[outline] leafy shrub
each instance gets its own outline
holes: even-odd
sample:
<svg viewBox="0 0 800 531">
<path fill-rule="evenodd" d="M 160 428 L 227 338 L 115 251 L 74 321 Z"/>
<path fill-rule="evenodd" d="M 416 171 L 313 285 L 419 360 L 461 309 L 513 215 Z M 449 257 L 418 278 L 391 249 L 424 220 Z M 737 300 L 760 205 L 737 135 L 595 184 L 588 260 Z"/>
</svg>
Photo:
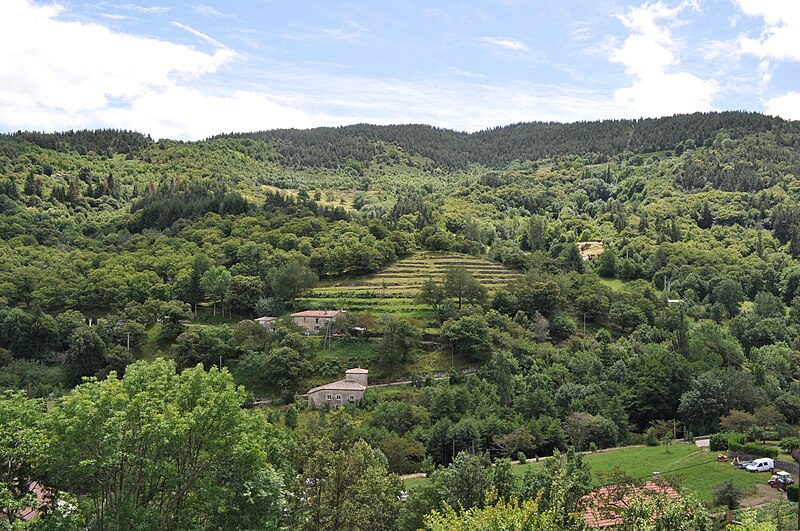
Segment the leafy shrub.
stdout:
<svg viewBox="0 0 800 531">
<path fill-rule="evenodd" d="M 711 451 L 723 451 L 728 449 L 729 440 L 724 434 L 719 433 L 713 434 L 710 438 L 709 447 Z"/>
<path fill-rule="evenodd" d="M 525 453 L 520 451 L 517 455 L 517 458 L 520 463 L 523 464 L 527 461 L 527 457 L 526 457 Z"/>
<path fill-rule="evenodd" d="M 739 501 L 743 494 L 741 490 L 735 487 L 732 480 L 726 480 L 715 486 L 712 492 L 714 505 L 721 506 L 725 506 L 731 510 L 736 509 L 739 505 Z"/>
<path fill-rule="evenodd" d="M 791 453 L 795 450 L 800 449 L 800 438 L 796 437 L 788 437 L 781 440 L 779 444 L 781 448 L 787 453 Z"/>
<path fill-rule="evenodd" d="M 732 446 L 740 445 L 746 443 L 746 436 L 741 433 L 732 433 L 728 435 L 727 440 L 728 449 L 732 449 Z"/>
<path fill-rule="evenodd" d="M 800 487 L 796 484 L 787 486 L 786 491 L 788 500 L 796 503 L 800 503 Z"/>
<path fill-rule="evenodd" d="M 650 427 L 644 434 L 643 439 L 643 443 L 649 446 L 658 446 L 658 440 L 656 431 L 654 427 Z"/>
</svg>

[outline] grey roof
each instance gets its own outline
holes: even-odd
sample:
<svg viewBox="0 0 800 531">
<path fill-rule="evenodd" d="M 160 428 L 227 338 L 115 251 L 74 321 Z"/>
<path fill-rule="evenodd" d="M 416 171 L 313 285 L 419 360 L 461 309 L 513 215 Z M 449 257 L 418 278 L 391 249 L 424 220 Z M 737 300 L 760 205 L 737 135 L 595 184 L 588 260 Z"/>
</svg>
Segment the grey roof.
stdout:
<svg viewBox="0 0 800 531">
<path fill-rule="evenodd" d="M 359 368 L 352 368 L 345 371 L 345 374 L 351 373 L 356 374 L 368 374 L 369 371 L 367 369 Z"/>
<path fill-rule="evenodd" d="M 364 391 L 367 387 L 359 383 L 348 380 L 340 380 L 310 389 L 307 394 L 310 394 L 315 392 L 328 390 L 333 391 Z"/>
</svg>

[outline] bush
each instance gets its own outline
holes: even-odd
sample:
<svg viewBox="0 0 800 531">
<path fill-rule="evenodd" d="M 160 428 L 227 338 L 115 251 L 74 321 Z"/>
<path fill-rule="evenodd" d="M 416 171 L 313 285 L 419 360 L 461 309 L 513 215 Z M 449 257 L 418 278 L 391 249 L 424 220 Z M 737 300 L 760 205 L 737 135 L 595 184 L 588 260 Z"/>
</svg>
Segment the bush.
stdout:
<svg viewBox="0 0 800 531">
<path fill-rule="evenodd" d="M 800 503 L 800 487 L 796 484 L 787 486 L 786 491 L 788 500 L 796 503 Z"/>
<path fill-rule="evenodd" d="M 523 451 L 522 453 L 521 451 L 517 453 L 517 458 L 519 462 L 519 463 L 524 464 L 527 460 L 527 458 Z"/>
<path fill-rule="evenodd" d="M 725 506 L 731 510 L 736 509 L 739 505 L 739 500 L 742 496 L 743 492 L 734 486 L 732 480 L 727 480 L 715 486 L 712 492 L 714 505 L 721 506 Z"/>
<path fill-rule="evenodd" d="M 781 440 L 779 444 L 781 448 L 787 453 L 791 453 L 795 450 L 800 449 L 800 438 L 796 437 L 788 437 Z"/>
<path fill-rule="evenodd" d="M 648 446 L 657 446 L 659 443 L 656 431 L 654 427 L 650 427 L 645 431 L 643 438 L 643 443 Z"/>
<path fill-rule="evenodd" d="M 711 451 L 724 451 L 728 449 L 728 438 L 724 434 L 719 433 L 713 434 L 710 438 L 709 447 Z"/>
<path fill-rule="evenodd" d="M 732 433 L 728 435 L 727 440 L 728 449 L 732 450 L 734 446 L 740 445 L 745 443 L 746 441 L 745 435 L 741 433 Z"/>
</svg>

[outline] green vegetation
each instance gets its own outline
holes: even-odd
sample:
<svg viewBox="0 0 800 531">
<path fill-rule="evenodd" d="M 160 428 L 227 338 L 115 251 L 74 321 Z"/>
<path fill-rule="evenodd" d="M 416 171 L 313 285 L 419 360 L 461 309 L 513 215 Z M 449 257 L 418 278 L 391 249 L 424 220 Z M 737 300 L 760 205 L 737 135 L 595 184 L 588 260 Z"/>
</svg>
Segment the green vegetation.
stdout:
<svg viewBox="0 0 800 531">
<path fill-rule="evenodd" d="M 21 133 L 0 136 L 0 388 L 10 391 L 9 426 L 20 426 L 47 402 L 54 413 L 28 437 L 55 444 L 27 456 L 11 433 L 6 451 L 20 471 L 0 489 L 7 511 L 32 501 L 30 486 L 20 474 L 59 488 L 86 522 L 111 522 L 104 528 L 257 528 L 279 513 L 280 527 L 296 529 L 420 528 L 427 514 L 458 502 L 478 520 L 496 488 L 514 511 L 551 511 L 557 525 L 568 528 L 567 516 L 590 484 L 569 481 L 561 491 L 533 466 L 511 467 L 508 458 L 563 455 L 538 470 L 585 477 L 588 463 L 599 472 L 611 470 L 615 453 L 588 455 L 585 462 L 569 453 L 642 443 L 655 445 L 632 452 L 630 475 L 687 472 L 686 486 L 707 501 L 713 487 L 730 478 L 735 489 L 751 479 L 675 445 L 664 448 L 674 435 L 725 433 L 714 444 L 771 453 L 792 448 L 800 434 L 800 132 L 798 123 L 751 113 L 728 112 L 573 124 L 521 124 L 467 135 L 424 126 L 358 126 L 226 135 L 199 142 L 157 141 L 127 131 L 82 131 L 59 134 Z M 239 456 L 221 451 L 217 477 L 194 486 L 185 506 L 164 508 L 168 521 L 154 524 L 161 503 L 172 504 L 180 469 L 165 465 L 164 476 L 142 476 L 156 498 L 104 492 L 116 462 L 147 461 L 147 455 L 96 454 L 84 443 L 70 453 L 68 482 L 51 476 L 52 454 L 80 417 L 99 441 L 114 441 L 137 415 L 116 387 L 143 388 L 142 396 L 185 397 L 184 377 L 216 389 L 237 409 L 255 397 L 273 399 L 273 408 L 229 415 L 268 446 L 254 451 L 250 440 L 209 433 L 210 441 L 248 445 Z M 333 413 L 308 411 L 303 393 L 312 386 L 339 379 L 353 365 L 369 369 L 370 383 L 412 380 L 414 385 L 368 389 L 363 403 Z M 187 423 L 209 403 L 206 396 L 191 410 L 153 399 L 142 412 L 158 427 L 152 437 L 181 447 Z M 264 515 L 234 495 L 226 474 L 242 464 L 252 482 L 239 492 L 275 492 L 297 506 Z M 289 315 L 304 309 L 347 309 L 318 336 L 307 336 Z M 396 473 L 436 469 L 440 480 L 423 483 L 400 505 Z M 84 407 L 102 399 L 110 417 L 82 416 Z M 650 505 L 648 511 L 679 515 L 683 509 Z M 138 381 L 155 368 L 153 378 L 158 391 Z M 545 492 L 536 508 L 527 504 L 542 488 Z M 264 326 L 250 319 L 275 316 Z M 512 471 L 525 472 L 517 485 Z"/>
<path fill-rule="evenodd" d="M 705 502 L 713 501 L 713 487 L 724 481 L 730 480 L 735 487 L 747 494 L 755 493 L 755 485 L 765 484 L 769 475 L 748 473 L 743 470 L 735 469 L 728 463 L 718 462 L 713 454 L 689 444 L 677 444 L 670 445 L 668 452 L 664 447 L 635 447 L 609 450 L 585 455 L 583 460 L 591 469 L 593 486 L 605 485 L 612 472 L 619 471 L 632 478 L 642 481 L 651 480 L 655 473 L 660 473 L 661 477 L 674 482 L 682 489 Z M 545 461 L 514 466 L 512 472 L 519 482 L 529 469 L 540 469 Z M 414 488 L 426 480 L 422 478 L 405 480 L 407 488 Z"/>
<path fill-rule="evenodd" d="M 425 281 L 431 279 L 441 279 L 448 267 L 463 266 L 483 285 L 491 292 L 520 277 L 520 273 L 512 270 L 498 263 L 461 254 L 437 252 L 419 252 L 397 261 L 378 273 L 358 278 L 350 278 L 324 282 L 314 289 L 304 298 L 298 299 L 299 303 L 307 307 L 330 308 L 347 308 L 354 311 L 368 311 L 377 315 L 388 314 L 416 318 L 430 318 L 432 313 L 429 306 L 415 301 L 420 289 Z"/>
</svg>

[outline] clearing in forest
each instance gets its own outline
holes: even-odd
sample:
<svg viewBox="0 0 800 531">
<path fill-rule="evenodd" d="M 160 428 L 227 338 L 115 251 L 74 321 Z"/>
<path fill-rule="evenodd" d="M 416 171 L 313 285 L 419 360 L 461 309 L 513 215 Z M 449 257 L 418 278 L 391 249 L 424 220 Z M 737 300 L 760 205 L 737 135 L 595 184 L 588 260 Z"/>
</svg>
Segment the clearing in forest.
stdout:
<svg viewBox="0 0 800 531">
<path fill-rule="evenodd" d="M 512 270 L 499 263 L 462 254 L 433 252 L 428 251 L 416 253 L 396 262 L 379 273 L 360 277 L 342 278 L 323 282 L 305 297 L 297 301 L 305 308 L 342 308 L 352 311 L 370 311 L 377 315 L 386 314 L 410 317 L 425 317 L 430 315 L 430 307 L 416 303 L 414 299 L 424 281 L 431 279 L 440 281 L 447 268 L 451 266 L 463 266 L 491 292 L 503 286 L 510 281 L 522 277 L 520 273 Z"/>
</svg>

